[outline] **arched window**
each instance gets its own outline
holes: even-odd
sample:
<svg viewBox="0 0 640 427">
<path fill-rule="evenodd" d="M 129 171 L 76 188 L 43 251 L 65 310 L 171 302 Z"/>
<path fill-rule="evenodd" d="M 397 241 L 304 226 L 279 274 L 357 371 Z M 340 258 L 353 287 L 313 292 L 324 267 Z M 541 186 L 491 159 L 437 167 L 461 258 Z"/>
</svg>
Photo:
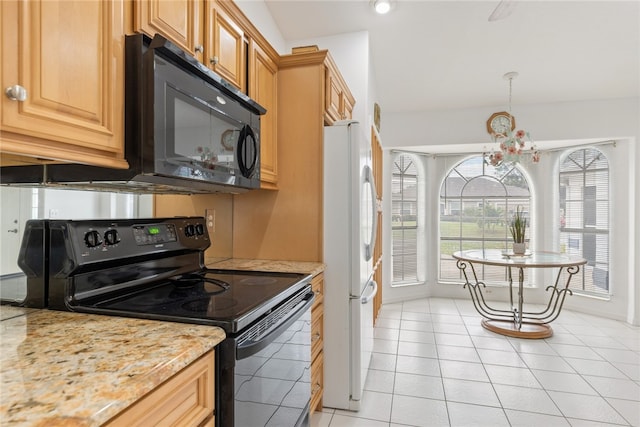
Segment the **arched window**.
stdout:
<svg viewBox="0 0 640 427">
<path fill-rule="evenodd" d="M 475 249 L 497 249 L 506 250 L 511 248 L 512 239 L 508 226 L 513 214 L 519 206 L 524 212 L 530 226 L 531 221 L 529 217 L 531 197 L 527 180 L 517 165 L 505 163 L 497 167 L 485 163 L 482 156 L 476 156 L 457 164 L 449 173 L 443 181 L 440 192 L 440 268 L 439 276 L 441 281 L 454 281 L 459 284 L 461 274 L 452 255 L 456 251 Z M 487 283 L 494 283 L 504 284 L 508 276 L 505 267 L 487 266 L 478 266 L 476 270 L 479 279 Z M 529 228 L 526 232 L 526 240 L 531 239 Z M 525 270 L 525 283 L 529 281 Z"/>
<path fill-rule="evenodd" d="M 587 262 L 578 275 L 572 279 L 570 289 L 582 293 L 601 296 L 609 294 L 609 166 L 607 158 L 600 150 L 593 148 L 585 148 L 570 152 L 560 165 L 559 174 L 559 193 L 560 221 L 559 225 L 560 251 L 585 258 Z"/>
<path fill-rule="evenodd" d="M 418 210 L 418 172 L 413 158 L 406 154 L 398 154 L 393 161 L 392 178 L 392 210 L 391 214 L 392 224 L 392 286 L 417 282 L 417 252 Z"/>
</svg>

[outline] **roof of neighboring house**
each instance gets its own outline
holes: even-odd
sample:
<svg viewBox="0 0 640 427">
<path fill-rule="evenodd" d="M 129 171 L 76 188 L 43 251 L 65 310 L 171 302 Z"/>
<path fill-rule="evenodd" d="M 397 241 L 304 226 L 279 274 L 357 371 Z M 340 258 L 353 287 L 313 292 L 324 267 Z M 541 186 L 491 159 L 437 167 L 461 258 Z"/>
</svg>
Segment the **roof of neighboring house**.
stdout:
<svg viewBox="0 0 640 427">
<path fill-rule="evenodd" d="M 481 176 L 467 179 L 457 176 L 451 176 L 446 179 L 444 184 L 441 188 L 441 197 L 455 198 L 462 197 L 476 197 L 480 196 L 487 197 L 529 197 L 530 193 L 529 189 L 520 186 L 512 185 L 505 181 L 501 182 L 489 176 Z"/>
</svg>

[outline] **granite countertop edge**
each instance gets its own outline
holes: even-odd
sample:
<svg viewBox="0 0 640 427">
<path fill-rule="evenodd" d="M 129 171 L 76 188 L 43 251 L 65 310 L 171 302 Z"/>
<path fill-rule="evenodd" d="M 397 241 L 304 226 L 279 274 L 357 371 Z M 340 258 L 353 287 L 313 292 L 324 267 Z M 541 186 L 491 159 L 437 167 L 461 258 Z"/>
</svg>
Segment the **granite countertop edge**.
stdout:
<svg viewBox="0 0 640 427">
<path fill-rule="evenodd" d="M 213 348 L 225 338 L 224 330 L 212 326 L 46 310 L 20 309 L 1 306 L 3 319 L 0 323 L 0 339 L 2 350 L 0 357 L 0 383 L 1 387 L 0 414 L 2 425 L 23 426 L 58 425 L 83 426 L 98 426 L 107 422 Z"/>
<path fill-rule="evenodd" d="M 207 258 L 205 262 L 208 268 L 227 270 L 265 271 L 273 272 L 298 273 L 309 274 L 313 276 L 322 273 L 325 269 L 325 264 L 320 262 L 302 261 L 273 260 L 263 259 L 251 259 L 237 258 L 225 259 Z"/>
</svg>

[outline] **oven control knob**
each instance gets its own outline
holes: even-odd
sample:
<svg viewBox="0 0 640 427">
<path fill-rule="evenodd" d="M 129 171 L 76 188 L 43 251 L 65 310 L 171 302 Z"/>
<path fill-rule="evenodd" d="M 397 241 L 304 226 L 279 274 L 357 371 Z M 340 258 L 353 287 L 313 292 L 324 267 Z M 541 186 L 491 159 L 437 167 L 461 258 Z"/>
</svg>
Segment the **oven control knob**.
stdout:
<svg viewBox="0 0 640 427">
<path fill-rule="evenodd" d="M 101 245 L 102 244 L 102 240 L 100 235 L 98 231 L 93 230 L 86 233 L 85 232 L 84 239 L 85 243 L 89 248 L 93 248 Z"/>
<path fill-rule="evenodd" d="M 195 229 L 197 235 L 200 236 L 204 235 L 204 225 L 200 223 L 198 224 L 196 224 Z"/>
<path fill-rule="evenodd" d="M 185 226 L 185 234 L 187 237 L 191 237 L 195 235 L 196 232 L 195 227 L 194 225 L 190 224 Z"/>
<path fill-rule="evenodd" d="M 108 245 L 114 245 L 120 242 L 120 238 L 118 232 L 114 229 L 110 229 L 105 232 L 104 235 L 105 244 Z"/>
</svg>

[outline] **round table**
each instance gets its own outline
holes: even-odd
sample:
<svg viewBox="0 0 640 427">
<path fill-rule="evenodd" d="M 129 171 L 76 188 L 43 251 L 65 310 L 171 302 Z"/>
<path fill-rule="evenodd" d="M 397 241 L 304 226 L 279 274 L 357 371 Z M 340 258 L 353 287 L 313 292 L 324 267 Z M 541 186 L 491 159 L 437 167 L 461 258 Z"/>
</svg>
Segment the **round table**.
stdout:
<svg viewBox="0 0 640 427">
<path fill-rule="evenodd" d="M 580 266 L 586 263 L 586 259 L 559 253 L 541 251 L 527 252 L 523 255 L 516 255 L 512 252 L 495 249 L 485 249 L 483 250 L 470 250 L 454 252 L 453 256 L 457 261 L 456 265 L 464 275 L 465 281 L 464 287 L 468 288 L 475 308 L 483 316 L 482 325 L 486 329 L 500 334 L 514 337 L 535 339 L 549 337 L 554 333 L 548 324 L 557 318 L 562 308 L 567 293 L 572 294 L 569 285 L 572 278 L 580 270 Z M 523 311 L 523 292 L 524 268 L 559 268 L 554 285 L 547 286 L 546 291 L 551 290 L 550 298 L 546 308 L 538 312 Z M 507 268 L 511 309 L 507 310 L 496 309 L 487 304 L 481 289 L 486 286 L 482 281 L 478 280 L 474 264 L 480 264 L 496 266 L 502 266 Z M 515 305 L 513 295 L 513 280 L 512 271 L 515 267 L 518 272 L 518 298 Z M 558 286 L 563 270 L 567 272 L 568 276 L 565 285 Z M 470 269 L 472 278 L 468 273 Z"/>
</svg>

